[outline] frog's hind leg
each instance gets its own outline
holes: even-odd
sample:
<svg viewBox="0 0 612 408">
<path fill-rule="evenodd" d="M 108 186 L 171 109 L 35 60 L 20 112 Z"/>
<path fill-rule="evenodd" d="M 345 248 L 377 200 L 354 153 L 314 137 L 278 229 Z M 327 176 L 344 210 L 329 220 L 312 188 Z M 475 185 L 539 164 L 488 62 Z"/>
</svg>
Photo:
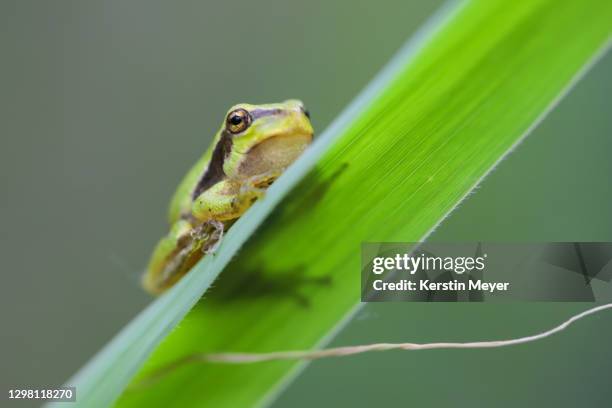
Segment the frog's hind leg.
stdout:
<svg viewBox="0 0 612 408">
<path fill-rule="evenodd" d="M 149 292 L 157 295 L 169 288 L 191 269 L 191 267 L 204 255 L 200 249 L 203 244 L 201 240 L 192 238 L 193 225 L 186 220 L 182 219 L 174 223 L 169 233 L 159 241 L 154 251 L 146 271 L 142 278 L 142 286 Z"/>
</svg>

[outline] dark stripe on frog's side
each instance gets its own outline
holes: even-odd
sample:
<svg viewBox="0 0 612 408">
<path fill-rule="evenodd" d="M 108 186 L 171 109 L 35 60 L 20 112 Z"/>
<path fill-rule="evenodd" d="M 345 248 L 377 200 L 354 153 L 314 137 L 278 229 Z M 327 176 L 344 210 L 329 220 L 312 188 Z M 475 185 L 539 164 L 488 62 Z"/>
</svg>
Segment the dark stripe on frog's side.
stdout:
<svg viewBox="0 0 612 408">
<path fill-rule="evenodd" d="M 230 133 L 223 129 L 221 136 L 214 149 L 209 163 L 206 170 L 196 185 L 192 194 L 192 200 L 194 200 L 202 193 L 215 184 L 223 180 L 226 176 L 223 169 L 224 162 L 230 153 L 232 148 L 232 138 Z"/>
</svg>

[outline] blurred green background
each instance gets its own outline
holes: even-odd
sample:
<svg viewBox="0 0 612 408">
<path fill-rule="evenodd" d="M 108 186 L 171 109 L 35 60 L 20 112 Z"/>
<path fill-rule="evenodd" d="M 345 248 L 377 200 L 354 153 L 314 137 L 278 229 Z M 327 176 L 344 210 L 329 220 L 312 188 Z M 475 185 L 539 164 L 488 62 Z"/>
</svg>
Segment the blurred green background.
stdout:
<svg viewBox="0 0 612 408">
<path fill-rule="evenodd" d="M 297 97 L 307 102 L 315 127 L 320 133 L 441 2 L 434 1 L 264 1 L 250 2 L 70 1 L 1 1 L 1 122 L 0 176 L 3 188 L 0 216 L 2 228 L 2 356 L 1 385 L 8 387 L 59 386 L 151 300 L 138 286 L 139 275 L 156 240 L 166 231 L 165 212 L 169 197 L 185 171 L 206 147 L 228 107 L 237 102 L 261 103 Z M 610 313 L 584 320 L 568 332 L 537 344 L 494 350 L 391 352 L 314 362 L 286 391 L 274 406 L 425 406 L 610 405 L 609 373 L 612 363 L 612 317 Z M 509 156 L 431 237 L 440 240 L 555 241 L 612 241 L 611 131 L 612 57 L 606 56 L 516 151 Z M 589 304 L 431 304 L 367 304 L 333 342 L 333 346 L 385 341 L 454 341 L 504 338 L 525 335 L 550 327 Z"/>
</svg>

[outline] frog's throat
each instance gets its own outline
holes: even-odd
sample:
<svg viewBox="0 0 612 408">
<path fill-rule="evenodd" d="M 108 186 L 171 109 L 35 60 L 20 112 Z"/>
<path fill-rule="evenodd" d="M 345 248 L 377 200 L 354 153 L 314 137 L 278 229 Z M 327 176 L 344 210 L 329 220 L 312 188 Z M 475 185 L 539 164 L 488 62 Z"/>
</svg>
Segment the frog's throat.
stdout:
<svg viewBox="0 0 612 408">
<path fill-rule="evenodd" d="M 246 177 L 259 175 L 274 172 L 282 171 L 297 159 L 312 141 L 312 135 L 305 133 L 292 133 L 291 135 L 283 134 L 268 138 L 252 147 L 242 154 L 246 156 L 240 165 L 238 172 Z"/>
</svg>

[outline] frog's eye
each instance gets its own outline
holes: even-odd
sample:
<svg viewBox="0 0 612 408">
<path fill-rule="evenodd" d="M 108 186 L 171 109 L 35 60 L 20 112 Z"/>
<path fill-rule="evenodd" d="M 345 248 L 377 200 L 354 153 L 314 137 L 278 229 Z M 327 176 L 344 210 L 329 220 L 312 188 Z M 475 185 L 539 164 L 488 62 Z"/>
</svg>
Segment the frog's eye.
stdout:
<svg viewBox="0 0 612 408">
<path fill-rule="evenodd" d="M 226 120 L 226 127 L 228 131 L 234 134 L 239 133 L 247 129 L 251 123 L 252 119 L 249 113 L 244 109 L 236 109 L 229 113 Z"/>
</svg>

